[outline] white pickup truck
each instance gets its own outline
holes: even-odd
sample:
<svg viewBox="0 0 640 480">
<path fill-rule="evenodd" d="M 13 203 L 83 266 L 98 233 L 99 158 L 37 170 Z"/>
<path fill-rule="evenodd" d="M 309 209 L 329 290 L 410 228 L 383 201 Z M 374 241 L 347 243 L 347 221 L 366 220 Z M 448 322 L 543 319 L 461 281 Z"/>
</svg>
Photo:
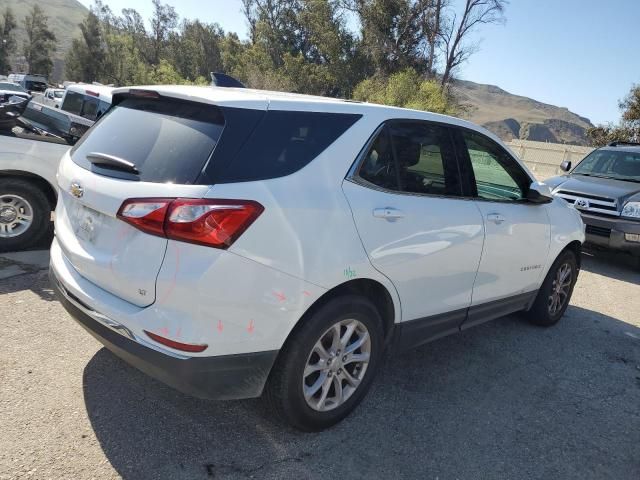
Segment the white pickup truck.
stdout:
<svg viewBox="0 0 640 480">
<path fill-rule="evenodd" d="M 59 162 L 63 155 L 84 133 L 95 122 L 97 107 L 108 108 L 111 97 L 96 99 L 96 92 L 82 90 L 83 86 L 75 87 L 71 93 L 76 96 L 68 106 L 82 105 L 79 113 L 55 109 L 34 101 L 20 107 L 10 103 L 0 104 L 0 252 L 26 249 L 42 243 L 52 232 L 51 213 L 55 208 L 57 191 L 56 173 Z"/>
<path fill-rule="evenodd" d="M 22 250 L 36 245 L 44 240 L 51 232 L 51 212 L 56 206 L 56 172 L 60 158 L 71 147 L 66 142 L 53 138 L 15 130 L 0 132 L 0 251 Z"/>
</svg>

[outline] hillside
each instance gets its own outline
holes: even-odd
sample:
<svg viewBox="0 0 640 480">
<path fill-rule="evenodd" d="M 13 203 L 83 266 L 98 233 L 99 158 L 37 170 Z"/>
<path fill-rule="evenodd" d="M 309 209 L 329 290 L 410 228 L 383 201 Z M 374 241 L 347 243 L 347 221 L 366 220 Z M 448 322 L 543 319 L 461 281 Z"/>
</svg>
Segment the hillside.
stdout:
<svg viewBox="0 0 640 480">
<path fill-rule="evenodd" d="M 522 96 L 514 95 L 492 85 L 480 84 L 468 81 L 457 81 L 454 87 L 454 93 L 468 110 L 464 116 L 473 122 L 483 125 L 506 141 L 513 139 L 524 139 L 548 142 L 587 145 L 586 128 L 593 126 L 589 120 L 563 108 L 547 104 Z M 54 69 L 51 81 L 63 81 L 63 58 L 73 39 L 81 33 L 78 25 L 86 16 L 89 10 L 76 0 L 1 0 L 0 8 L 9 5 L 13 10 L 18 22 L 17 36 L 18 46 L 21 51 L 25 35 L 23 20 L 25 16 L 35 3 L 39 4 L 49 18 L 49 23 L 58 39 L 58 46 L 54 61 Z M 13 64 L 20 71 L 20 63 L 13 59 Z"/>
<path fill-rule="evenodd" d="M 78 24 L 82 22 L 89 11 L 78 0 L 1 0 L 0 9 L 4 10 L 7 5 L 12 9 L 17 21 L 18 26 L 15 32 L 18 48 L 18 55 L 22 56 L 21 52 L 26 35 L 24 27 L 24 19 L 34 4 L 38 4 L 49 18 L 48 24 L 57 38 L 57 47 L 55 56 L 54 77 L 56 73 L 61 74 L 61 61 L 64 57 L 65 52 L 70 48 L 72 39 L 81 34 Z M 19 59 L 12 59 L 12 65 L 20 67 Z"/>
<path fill-rule="evenodd" d="M 483 125 L 506 141 L 516 138 L 557 143 L 563 143 L 579 145 L 587 145 L 586 129 L 593 126 L 589 119 L 580 116 L 564 108 L 543 103 L 530 98 L 511 94 L 493 85 L 478 84 L 470 81 L 457 81 L 454 88 L 454 93 L 462 103 L 468 107 L 468 113 L 464 116 L 473 122 Z"/>
</svg>

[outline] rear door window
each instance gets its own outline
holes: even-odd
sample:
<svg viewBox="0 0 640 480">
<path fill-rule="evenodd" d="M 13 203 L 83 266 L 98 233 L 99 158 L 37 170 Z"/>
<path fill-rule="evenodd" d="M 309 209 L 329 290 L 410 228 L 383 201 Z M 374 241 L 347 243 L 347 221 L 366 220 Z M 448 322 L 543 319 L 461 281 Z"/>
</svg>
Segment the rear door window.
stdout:
<svg viewBox="0 0 640 480">
<path fill-rule="evenodd" d="M 71 153 L 73 161 L 83 167 L 105 175 L 110 175 L 109 171 L 98 170 L 85 157 L 90 153 L 100 153 L 118 157 L 133 163 L 140 172 L 137 179 L 141 181 L 184 184 L 194 184 L 212 153 L 222 133 L 224 126 L 224 119 L 219 107 L 194 102 L 180 101 L 164 98 L 127 98 L 106 113 L 76 145 Z M 118 173 L 114 172 L 112 176 L 121 177 Z"/>
<path fill-rule="evenodd" d="M 238 153 L 234 160 L 218 180 L 221 183 L 251 181 L 281 177 L 294 173 L 308 164 L 334 142 L 359 119 L 362 115 L 316 112 L 288 111 L 271 110 L 266 113 L 254 132 Z"/>
<path fill-rule="evenodd" d="M 460 177 L 451 137 L 447 127 L 423 121 L 405 120 L 394 120 L 386 124 L 378 134 L 362 161 L 357 174 L 361 178 L 372 184 L 387 190 L 401 191 L 406 193 L 445 196 L 460 196 L 462 192 Z"/>
<path fill-rule="evenodd" d="M 462 191 L 457 163 L 449 130 L 443 126 L 422 121 L 394 121 L 389 125 L 393 148 L 397 161 L 401 188 L 404 192 L 411 193 L 435 195 L 460 196 Z"/>
</svg>

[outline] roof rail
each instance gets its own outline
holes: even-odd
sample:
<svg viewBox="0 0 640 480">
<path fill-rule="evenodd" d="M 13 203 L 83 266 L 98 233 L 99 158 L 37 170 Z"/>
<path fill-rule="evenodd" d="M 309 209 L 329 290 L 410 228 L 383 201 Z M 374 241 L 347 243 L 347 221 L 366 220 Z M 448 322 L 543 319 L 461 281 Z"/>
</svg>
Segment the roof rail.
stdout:
<svg viewBox="0 0 640 480">
<path fill-rule="evenodd" d="M 640 143 L 638 142 L 624 141 L 612 141 L 614 142 L 610 142 L 607 146 L 609 146 L 613 147 L 621 145 L 634 146 L 640 146 Z"/>
</svg>

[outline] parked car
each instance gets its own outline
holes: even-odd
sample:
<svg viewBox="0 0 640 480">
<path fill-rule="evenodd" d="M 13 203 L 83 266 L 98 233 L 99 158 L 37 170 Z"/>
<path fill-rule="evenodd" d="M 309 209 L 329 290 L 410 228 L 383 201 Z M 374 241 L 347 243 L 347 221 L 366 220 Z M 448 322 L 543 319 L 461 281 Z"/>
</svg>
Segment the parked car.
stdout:
<svg viewBox="0 0 640 480">
<path fill-rule="evenodd" d="M 30 99 L 31 95 L 24 89 L 20 85 L 13 82 L 5 81 L 0 83 L 0 103 L 8 102 L 11 97 L 17 96 L 26 99 Z"/>
<path fill-rule="evenodd" d="M 553 194 L 567 201 L 579 211 L 586 226 L 586 241 L 598 246 L 634 254 L 640 265 L 640 143 L 613 142 L 607 146 L 594 150 L 572 169 L 571 162 L 563 162 L 561 169 L 568 173 L 550 179 L 545 182 L 553 189 Z"/>
<path fill-rule="evenodd" d="M 56 108 L 60 108 L 65 93 L 65 89 L 53 88 L 49 88 L 44 92 L 42 102 L 44 105 Z"/>
<path fill-rule="evenodd" d="M 113 106 L 61 161 L 58 176 L 59 194 L 50 272 L 53 288 L 69 313 L 110 350 L 144 372 L 184 392 L 203 398 L 230 399 L 257 397 L 264 392 L 278 414 L 297 428 L 316 431 L 339 422 L 362 400 L 379 368 L 385 350 L 410 348 L 512 312 L 526 311 L 533 324 L 548 326 L 557 323 L 567 307 L 579 271 L 583 226 L 578 213 L 540 184 L 494 135 L 470 122 L 431 113 L 310 96 L 217 87 L 161 86 L 115 89 Z"/>
<path fill-rule="evenodd" d="M 11 96 L 8 101 L 0 104 L 0 252 L 20 250 L 43 244 L 46 238 L 52 234 L 51 213 L 57 201 L 57 183 L 55 177 L 61 157 L 91 126 L 94 122 L 84 118 L 27 100 L 17 101 L 21 97 Z"/>
<path fill-rule="evenodd" d="M 111 87 L 99 85 L 79 84 L 72 84 L 65 89 L 65 93 L 62 99 L 60 108 L 65 111 L 85 118 L 94 121 L 98 119 L 107 111 L 111 104 L 111 93 L 114 89 Z"/>
<path fill-rule="evenodd" d="M 55 137 L 46 136 L 19 128 L 7 130 L 0 129 L 0 251 L 3 252 L 29 248 L 42 242 L 46 236 L 51 234 L 51 213 L 55 207 L 57 184 L 55 177 L 60 159 L 70 147 L 65 141 Z"/>
<path fill-rule="evenodd" d="M 18 84 L 28 92 L 43 92 L 46 90 L 48 82 L 47 77 L 43 75 L 33 74 L 11 74 L 7 76 L 9 81 L 14 82 Z"/>
</svg>

